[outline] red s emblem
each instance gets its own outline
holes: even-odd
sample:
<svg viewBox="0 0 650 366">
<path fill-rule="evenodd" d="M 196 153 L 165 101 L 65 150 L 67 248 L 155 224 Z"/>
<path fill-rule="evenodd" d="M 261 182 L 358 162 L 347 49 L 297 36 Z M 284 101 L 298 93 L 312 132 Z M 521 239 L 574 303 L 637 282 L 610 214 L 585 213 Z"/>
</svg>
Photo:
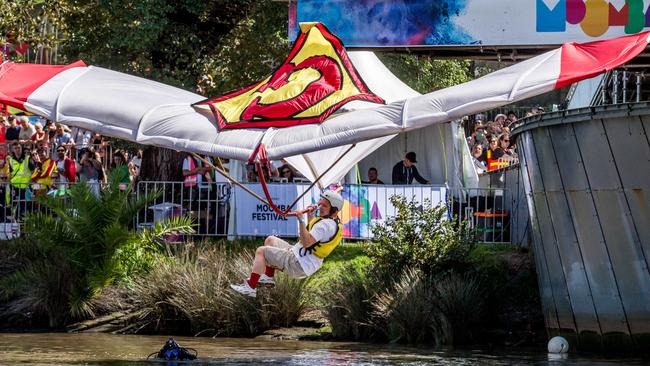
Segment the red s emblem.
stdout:
<svg viewBox="0 0 650 366">
<path fill-rule="evenodd" d="M 274 103 L 266 104 L 259 104 L 261 97 L 255 98 L 243 112 L 241 116 L 241 120 L 268 119 L 283 119 L 291 117 L 314 105 L 336 91 L 341 89 L 342 85 L 342 76 L 339 68 L 337 62 L 325 56 L 312 56 L 297 65 L 289 64 L 284 64 L 276 71 L 268 82 L 258 89 L 259 93 L 269 89 L 277 90 L 288 84 L 291 74 L 299 70 L 310 68 L 317 70 L 321 76 L 318 80 L 309 83 L 302 93 L 293 98 Z"/>
<path fill-rule="evenodd" d="M 341 106 L 349 101 L 359 99 L 383 104 L 384 100 L 373 94 L 363 82 L 352 65 L 340 41 L 321 24 L 315 24 L 301 33 L 289 55 L 279 68 L 266 80 L 235 92 L 220 97 L 209 99 L 197 104 L 208 104 L 216 116 L 221 129 L 281 127 L 312 123 L 319 123 L 323 121 Z"/>
</svg>

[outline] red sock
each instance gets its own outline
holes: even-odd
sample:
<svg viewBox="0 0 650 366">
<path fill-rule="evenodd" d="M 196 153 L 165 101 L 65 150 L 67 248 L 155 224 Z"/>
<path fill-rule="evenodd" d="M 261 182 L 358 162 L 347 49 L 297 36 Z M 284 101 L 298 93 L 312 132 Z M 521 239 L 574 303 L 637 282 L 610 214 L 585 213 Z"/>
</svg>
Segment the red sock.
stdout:
<svg viewBox="0 0 650 366">
<path fill-rule="evenodd" d="M 265 274 L 269 277 L 273 277 L 275 272 L 275 268 L 267 266 L 266 265 Z"/>
<path fill-rule="evenodd" d="M 250 277 L 247 281 L 250 287 L 254 289 L 256 288 L 260 277 L 260 274 L 254 273 L 255 272 L 251 273 Z"/>
</svg>

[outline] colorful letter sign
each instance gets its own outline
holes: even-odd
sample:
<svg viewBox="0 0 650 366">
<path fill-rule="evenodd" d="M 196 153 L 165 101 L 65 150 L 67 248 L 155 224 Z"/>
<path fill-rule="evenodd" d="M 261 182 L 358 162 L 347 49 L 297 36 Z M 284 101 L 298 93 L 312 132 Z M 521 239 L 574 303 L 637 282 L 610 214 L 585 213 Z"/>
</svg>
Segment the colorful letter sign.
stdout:
<svg viewBox="0 0 650 366">
<path fill-rule="evenodd" d="M 457 45 L 526 45 L 559 44 L 567 42 L 586 42 L 642 32 L 650 25 L 649 0 L 389 0 L 385 1 L 371 0 L 362 1 L 352 0 L 297 0 L 296 9 L 291 14 L 298 19 L 292 21 L 321 21 L 343 40 L 347 47 L 362 46 L 401 46 L 424 45 L 434 46 Z"/>
</svg>

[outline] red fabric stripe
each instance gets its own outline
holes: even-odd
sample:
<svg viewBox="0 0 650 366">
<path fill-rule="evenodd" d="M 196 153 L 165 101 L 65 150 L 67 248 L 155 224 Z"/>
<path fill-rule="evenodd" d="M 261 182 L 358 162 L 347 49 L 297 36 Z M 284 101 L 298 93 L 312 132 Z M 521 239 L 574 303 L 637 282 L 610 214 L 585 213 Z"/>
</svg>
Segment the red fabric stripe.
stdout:
<svg viewBox="0 0 650 366">
<path fill-rule="evenodd" d="M 32 93 L 43 84 L 61 72 L 74 67 L 87 67 L 83 61 L 78 61 L 68 65 L 21 64 L 10 62 L 3 63 L 0 67 L 0 103 L 10 105 L 25 110 L 24 104 Z"/>
<path fill-rule="evenodd" d="M 571 43 L 563 44 L 561 52 L 561 66 L 560 75 L 556 83 L 555 88 L 560 88 L 581 80 L 590 78 L 615 68 L 629 61 L 635 57 L 647 47 L 649 31 L 638 34 L 600 41 L 591 42 L 582 44 Z"/>
</svg>

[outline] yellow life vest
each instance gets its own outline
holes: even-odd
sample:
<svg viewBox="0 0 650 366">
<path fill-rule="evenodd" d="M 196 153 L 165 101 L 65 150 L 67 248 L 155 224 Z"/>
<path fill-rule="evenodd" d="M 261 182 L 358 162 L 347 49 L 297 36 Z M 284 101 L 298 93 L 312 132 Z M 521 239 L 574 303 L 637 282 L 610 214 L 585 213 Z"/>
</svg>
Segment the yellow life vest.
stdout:
<svg viewBox="0 0 650 366">
<path fill-rule="evenodd" d="M 23 159 L 20 163 L 11 156 L 8 157 L 8 161 L 11 168 L 11 178 L 10 183 L 14 186 L 22 189 L 27 188 L 31 180 L 32 173 L 29 168 L 30 155 L 23 155 Z"/>
<path fill-rule="evenodd" d="M 332 238 L 325 242 L 317 242 L 304 250 L 314 255 L 319 258 L 323 259 L 327 257 L 340 243 L 343 237 L 343 226 L 337 221 L 337 229 L 335 233 Z M 314 217 L 309 223 L 307 227 L 309 232 L 315 224 L 323 219 L 322 217 Z"/>
</svg>

